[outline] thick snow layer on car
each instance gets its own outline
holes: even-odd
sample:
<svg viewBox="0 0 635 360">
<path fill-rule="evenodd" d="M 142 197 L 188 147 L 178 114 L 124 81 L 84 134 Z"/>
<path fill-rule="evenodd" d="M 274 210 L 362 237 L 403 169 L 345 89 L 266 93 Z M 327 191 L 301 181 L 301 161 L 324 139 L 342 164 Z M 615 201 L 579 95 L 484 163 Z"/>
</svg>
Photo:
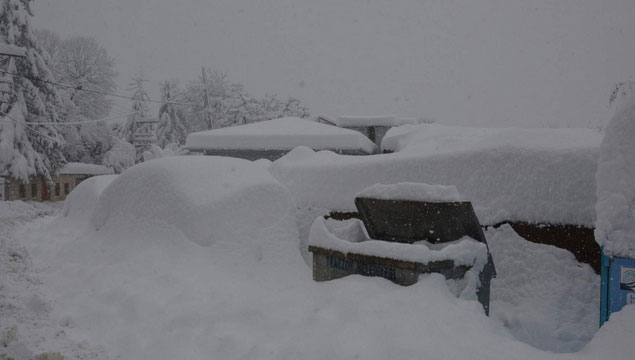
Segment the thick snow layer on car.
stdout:
<svg viewBox="0 0 635 360">
<path fill-rule="evenodd" d="M 606 135 L 602 143 L 596 178 L 597 182 L 597 193 L 598 201 L 596 206 L 597 218 L 595 236 L 598 243 L 604 247 L 605 253 L 630 258 L 635 258 L 635 98 L 630 99 L 621 99 L 621 103 L 606 129 Z"/>
<path fill-rule="evenodd" d="M 377 199 L 392 200 L 406 200 L 430 202 L 457 202 L 462 200 L 456 186 L 434 185 L 419 183 L 398 183 L 396 184 L 374 184 L 356 194 L 356 197 L 361 197 Z"/>
<path fill-rule="evenodd" d="M 536 223 L 571 224 L 593 226 L 595 221 L 595 175 L 600 144 L 602 136 L 599 132 L 591 130 L 544 129 L 540 130 L 509 130 L 514 137 L 503 131 L 495 136 L 484 129 L 445 127 L 438 125 L 422 125 L 416 129 L 436 129 L 447 134 L 431 143 L 414 141 L 397 153 L 362 157 L 340 156 L 323 152 L 312 152 L 308 149 L 296 149 L 273 163 L 270 169 L 276 178 L 287 186 L 300 206 L 336 210 L 354 210 L 354 196 L 361 190 L 376 183 L 391 184 L 403 182 L 455 185 L 465 201 L 471 201 L 482 224 L 495 224 L 502 221 L 526 221 Z M 487 146 L 487 136 L 492 136 L 493 146 Z"/>
<path fill-rule="evenodd" d="M 91 175 L 105 175 L 114 173 L 111 169 L 103 165 L 92 164 L 80 163 L 67 163 L 59 170 L 59 174 Z"/>
<path fill-rule="evenodd" d="M 176 227 L 190 239 L 200 245 L 208 246 L 222 239 L 256 240 L 260 232 L 279 221 L 295 206 L 286 189 L 275 180 L 264 167 L 242 159 L 205 156 L 188 156 L 161 158 L 137 165 L 125 171 L 105 189 L 92 218 L 92 224 L 98 230 L 108 224 L 115 226 L 126 226 L 144 220 L 148 222 Z"/>
<path fill-rule="evenodd" d="M 186 141 L 186 147 L 191 150 L 208 150 L 212 149 L 223 150 L 290 150 L 299 146 L 306 146 L 316 150 L 342 150 L 359 151 L 369 154 L 375 153 L 376 145 L 366 137 L 357 131 L 337 127 L 299 118 L 286 117 L 283 118 L 226 128 L 198 132 L 188 135 Z"/>
</svg>

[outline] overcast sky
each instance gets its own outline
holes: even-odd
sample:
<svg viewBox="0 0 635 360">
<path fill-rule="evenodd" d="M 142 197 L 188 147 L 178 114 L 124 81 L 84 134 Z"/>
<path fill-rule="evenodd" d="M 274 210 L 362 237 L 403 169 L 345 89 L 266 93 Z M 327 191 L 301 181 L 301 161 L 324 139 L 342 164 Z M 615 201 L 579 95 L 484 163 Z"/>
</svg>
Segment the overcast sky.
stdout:
<svg viewBox="0 0 635 360">
<path fill-rule="evenodd" d="M 129 76 L 141 68 L 150 79 L 149 88 L 152 97 L 159 98 L 158 81 L 176 77 L 183 83 L 198 76 L 202 65 L 228 73 L 232 80 L 242 83 L 257 97 L 267 92 L 296 97 L 308 104 L 313 114 L 326 113 L 333 115 L 395 114 L 402 116 L 424 116 L 446 123 L 487 126 L 598 126 L 609 116 L 608 98 L 613 84 L 635 76 L 635 0 L 623 0 L 260 0 L 37 0 L 35 6 L 34 27 L 53 30 L 63 36 L 76 35 L 94 36 L 117 61 L 119 92 L 124 93 Z"/>
</svg>

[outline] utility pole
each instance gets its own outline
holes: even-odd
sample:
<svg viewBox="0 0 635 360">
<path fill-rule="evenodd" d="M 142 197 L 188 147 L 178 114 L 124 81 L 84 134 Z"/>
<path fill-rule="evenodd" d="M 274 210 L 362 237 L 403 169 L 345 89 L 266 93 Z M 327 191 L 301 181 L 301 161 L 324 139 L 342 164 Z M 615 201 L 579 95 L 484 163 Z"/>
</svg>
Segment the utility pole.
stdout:
<svg viewBox="0 0 635 360">
<path fill-rule="evenodd" d="M 211 106 L 209 95 L 208 91 L 207 84 L 206 72 L 204 67 L 202 67 L 202 72 L 205 95 L 206 120 L 208 125 L 209 130 L 213 130 L 214 129 L 214 125 L 212 117 Z"/>
</svg>

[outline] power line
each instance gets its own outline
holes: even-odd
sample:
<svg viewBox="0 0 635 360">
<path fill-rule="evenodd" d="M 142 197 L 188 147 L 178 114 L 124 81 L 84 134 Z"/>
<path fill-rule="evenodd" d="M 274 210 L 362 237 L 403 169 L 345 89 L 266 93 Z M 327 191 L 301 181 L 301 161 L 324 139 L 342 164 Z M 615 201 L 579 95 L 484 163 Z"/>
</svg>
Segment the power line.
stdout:
<svg viewBox="0 0 635 360">
<path fill-rule="evenodd" d="M 84 87 L 78 86 L 68 85 L 46 80 L 27 76 L 15 73 L 0 69 L 0 72 L 11 75 L 16 76 L 27 79 L 33 81 L 43 82 L 80 91 L 84 91 L 109 96 L 131 100 L 139 100 L 139 99 L 128 96 L 97 90 L 82 88 Z M 168 103 L 176 105 L 198 105 L 195 103 L 175 102 L 169 101 L 169 102 L 147 99 L 143 100 L 144 101 L 148 102 L 164 104 Z"/>
<path fill-rule="evenodd" d="M 79 125 L 89 123 L 94 123 L 98 122 L 114 120 L 115 119 L 122 118 L 135 114 L 139 113 L 137 112 L 133 112 L 128 114 L 106 118 L 95 120 L 78 121 L 72 122 L 23 122 L 23 124 L 46 125 Z"/>
<path fill-rule="evenodd" d="M 55 142 L 56 143 L 60 143 L 60 140 L 52 137 L 39 131 L 38 130 L 31 127 L 26 123 L 18 120 L 14 118 L 8 114 L 5 114 L 5 116 L 19 124 L 23 125 L 24 126 L 32 131 L 37 133 L 44 137 L 45 137 Z"/>
<path fill-rule="evenodd" d="M 84 148 L 84 146 L 73 144 L 66 143 L 62 143 L 59 139 L 56 139 L 33 128 L 28 125 L 29 123 L 23 122 L 18 120 L 7 114 L 5 114 L 5 116 L 19 124 L 23 125 L 24 126 L 28 129 L 59 144 L 63 145 L 76 147 L 79 148 Z M 122 150 L 112 149 L 108 151 L 137 151 L 135 150 Z M 33 123 L 31 122 L 30 124 L 48 124 L 46 123 Z"/>
</svg>

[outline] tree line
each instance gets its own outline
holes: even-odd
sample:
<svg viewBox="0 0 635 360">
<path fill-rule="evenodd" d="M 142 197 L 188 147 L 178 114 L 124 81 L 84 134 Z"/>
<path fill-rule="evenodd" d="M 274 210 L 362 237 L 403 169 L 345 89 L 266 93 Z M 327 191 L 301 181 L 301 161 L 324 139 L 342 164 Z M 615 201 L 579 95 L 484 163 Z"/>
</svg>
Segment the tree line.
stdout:
<svg viewBox="0 0 635 360">
<path fill-rule="evenodd" d="M 119 172 L 145 158 L 133 144 L 134 134 L 145 118 L 156 118 L 159 122 L 150 130 L 157 139 L 151 150 L 156 154 L 160 150 L 175 152 L 184 144 L 187 134 L 197 131 L 244 124 L 287 116 L 309 117 L 308 108 L 295 98 L 281 99 L 272 93 L 259 99 L 250 95 L 243 85 L 231 81 L 226 74 L 206 67 L 196 79 L 187 81 L 183 87 L 177 78 L 166 79 L 160 83 L 159 113 L 151 113 L 146 89 L 147 79 L 141 74 L 133 76 L 125 93 L 117 92 L 116 79 L 118 74 L 114 60 L 95 38 L 80 36 L 62 38 L 52 31 L 31 29 L 32 0 L 0 0 L 0 42 L 26 49 L 26 57 L 0 56 L 0 175 L 7 175 L 25 182 L 32 176 L 41 175 L 49 179 L 67 162 L 103 163 Z M 129 107 L 125 108 L 113 101 L 118 97 L 130 99 Z M 115 117 L 124 120 L 114 122 Z"/>
</svg>

